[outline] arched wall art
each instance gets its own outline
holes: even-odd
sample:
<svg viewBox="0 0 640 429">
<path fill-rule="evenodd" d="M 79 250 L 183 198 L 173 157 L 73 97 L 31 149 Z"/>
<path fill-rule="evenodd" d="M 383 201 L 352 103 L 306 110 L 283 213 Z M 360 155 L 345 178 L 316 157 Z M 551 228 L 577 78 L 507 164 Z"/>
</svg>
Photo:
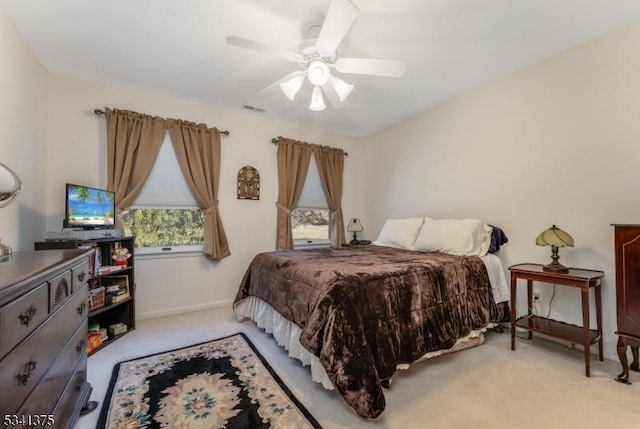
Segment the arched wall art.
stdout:
<svg viewBox="0 0 640 429">
<path fill-rule="evenodd" d="M 237 198 L 240 199 L 259 200 L 260 190 L 260 176 L 257 170 L 250 166 L 244 166 L 239 171 L 237 177 Z"/>
</svg>

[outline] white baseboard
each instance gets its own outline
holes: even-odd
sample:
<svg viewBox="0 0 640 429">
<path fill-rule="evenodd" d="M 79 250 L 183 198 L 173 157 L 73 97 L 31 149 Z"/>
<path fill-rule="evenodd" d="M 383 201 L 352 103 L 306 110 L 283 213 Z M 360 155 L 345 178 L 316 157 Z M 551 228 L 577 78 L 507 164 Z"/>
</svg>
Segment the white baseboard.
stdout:
<svg viewBox="0 0 640 429">
<path fill-rule="evenodd" d="M 200 304 L 191 306 L 174 308 L 159 311 L 142 313 L 138 313 L 136 316 L 136 320 L 142 320 L 155 318 L 174 315 L 197 311 L 207 310 L 217 308 L 226 307 L 231 308 L 232 306 L 233 300 L 222 300 L 224 301 L 210 302 L 212 303 Z"/>
</svg>

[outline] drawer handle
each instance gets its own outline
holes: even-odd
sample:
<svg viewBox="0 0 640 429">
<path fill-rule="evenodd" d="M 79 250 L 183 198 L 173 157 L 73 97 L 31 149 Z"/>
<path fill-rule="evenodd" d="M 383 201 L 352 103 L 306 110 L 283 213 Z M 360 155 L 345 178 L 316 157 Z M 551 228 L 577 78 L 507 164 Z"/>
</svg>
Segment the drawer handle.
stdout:
<svg viewBox="0 0 640 429">
<path fill-rule="evenodd" d="M 85 271 L 83 271 L 77 275 L 78 280 L 81 282 L 83 282 L 83 281 L 86 276 L 86 275 Z"/>
<path fill-rule="evenodd" d="M 29 326 L 30 323 L 33 318 L 37 312 L 37 308 L 32 305 L 31 305 L 21 313 L 18 317 L 20 319 L 20 323 L 25 326 Z"/>
<path fill-rule="evenodd" d="M 85 378 L 83 377 L 81 377 L 75 387 L 77 391 L 81 391 L 82 387 L 83 387 L 85 382 Z"/>
<path fill-rule="evenodd" d="M 82 352 L 80 351 L 84 350 L 85 344 L 85 340 L 83 339 L 81 339 L 76 348 L 77 352 Z"/>
<path fill-rule="evenodd" d="M 35 370 L 37 365 L 37 361 L 30 359 L 28 363 L 25 364 L 23 368 L 23 372 L 17 375 L 18 383 L 21 386 L 26 386 L 31 376 Z"/>
<path fill-rule="evenodd" d="M 84 312 L 86 307 L 86 303 L 83 302 L 82 304 L 78 306 L 77 310 L 80 315 L 82 315 Z"/>
</svg>

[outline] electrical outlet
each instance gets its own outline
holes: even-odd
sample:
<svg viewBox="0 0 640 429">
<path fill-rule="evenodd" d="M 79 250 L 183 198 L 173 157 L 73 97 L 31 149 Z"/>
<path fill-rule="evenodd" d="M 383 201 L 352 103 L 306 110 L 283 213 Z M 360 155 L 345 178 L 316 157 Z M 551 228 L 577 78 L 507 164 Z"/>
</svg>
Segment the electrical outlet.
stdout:
<svg viewBox="0 0 640 429">
<path fill-rule="evenodd" d="M 540 290 L 538 286 L 534 284 L 532 292 L 534 302 L 535 301 L 540 299 Z"/>
</svg>

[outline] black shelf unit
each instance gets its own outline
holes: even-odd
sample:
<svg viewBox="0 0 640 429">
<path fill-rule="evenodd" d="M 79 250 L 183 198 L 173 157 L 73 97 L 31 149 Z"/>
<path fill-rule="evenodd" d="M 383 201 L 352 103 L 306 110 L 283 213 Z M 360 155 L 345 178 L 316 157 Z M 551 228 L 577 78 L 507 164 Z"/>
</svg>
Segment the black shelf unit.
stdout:
<svg viewBox="0 0 640 429">
<path fill-rule="evenodd" d="M 108 329 L 110 325 L 117 323 L 123 323 L 128 327 L 126 332 L 115 335 L 108 332 L 108 339 L 104 340 L 100 346 L 90 351 L 89 355 L 95 353 L 135 329 L 135 262 L 133 254 L 134 236 L 125 236 L 118 238 L 102 238 L 91 240 L 50 240 L 34 243 L 35 250 L 65 249 L 94 248 L 98 256 L 94 257 L 95 267 L 115 266 L 115 262 L 111 257 L 113 249 L 117 247 L 123 247 L 128 249 L 132 256 L 127 261 L 127 265 L 104 273 L 98 273 L 96 268 L 90 280 L 90 288 L 93 279 L 99 284 L 102 278 L 116 276 L 127 276 L 129 289 L 129 297 L 114 304 L 105 303 L 105 305 L 90 311 L 88 317 L 88 324 L 98 323 L 100 327 Z"/>
</svg>

